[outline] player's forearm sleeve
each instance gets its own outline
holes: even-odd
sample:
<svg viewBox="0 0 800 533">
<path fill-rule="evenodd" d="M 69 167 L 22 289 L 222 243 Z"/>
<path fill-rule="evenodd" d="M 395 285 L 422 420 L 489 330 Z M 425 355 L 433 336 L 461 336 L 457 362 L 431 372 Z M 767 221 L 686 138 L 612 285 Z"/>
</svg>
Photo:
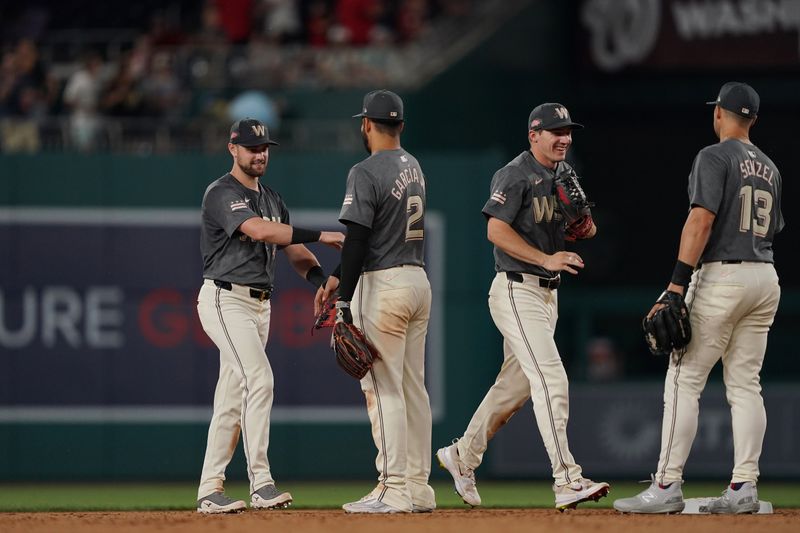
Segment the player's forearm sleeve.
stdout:
<svg viewBox="0 0 800 533">
<path fill-rule="evenodd" d="M 350 222 L 346 224 L 347 228 L 347 234 L 342 251 L 341 266 L 341 274 L 339 290 L 340 294 L 340 300 L 347 301 L 351 301 L 359 278 L 361 273 L 368 248 L 368 240 L 371 233 L 371 229 L 355 223 Z"/>
</svg>

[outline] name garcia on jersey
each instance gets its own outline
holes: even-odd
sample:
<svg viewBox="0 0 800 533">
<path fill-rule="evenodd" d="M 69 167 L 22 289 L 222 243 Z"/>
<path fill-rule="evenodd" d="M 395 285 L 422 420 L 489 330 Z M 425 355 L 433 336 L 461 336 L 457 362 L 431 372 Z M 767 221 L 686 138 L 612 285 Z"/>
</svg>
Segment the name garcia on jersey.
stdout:
<svg viewBox="0 0 800 533">
<path fill-rule="evenodd" d="M 400 172 L 398 177 L 394 182 L 394 186 L 391 190 L 391 194 L 398 200 L 402 200 L 404 197 L 404 193 L 410 183 L 420 183 L 424 190 L 424 181 L 420 178 L 420 173 L 416 167 L 409 167 Z"/>
</svg>

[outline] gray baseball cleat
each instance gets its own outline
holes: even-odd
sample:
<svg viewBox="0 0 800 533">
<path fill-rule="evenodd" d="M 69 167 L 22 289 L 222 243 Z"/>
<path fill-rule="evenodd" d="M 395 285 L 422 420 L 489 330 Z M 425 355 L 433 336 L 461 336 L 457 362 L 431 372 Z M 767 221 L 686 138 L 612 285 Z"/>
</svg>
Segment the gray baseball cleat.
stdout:
<svg viewBox="0 0 800 533">
<path fill-rule="evenodd" d="M 451 475 L 453 479 L 456 493 L 461 497 L 464 502 L 473 507 L 481 505 L 481 498 L 477 490 L 474 471 L 466 466 L 460 459 L 457 448 L 457 439 L 449 446 L 441 448 L 435 453 L 438 459 L 441 467 L 447 470 Z"/>
<path fill-rule="evenodd" d="M 256 509 L 284 509 L 290 506 L 292 502 L 292 497 L 290 493 L 278 490 L 274 484 L 269 484 L 260 488 L 251 495 L 251 508 Z"/>
<path fill-rule="evenodd" d="M 715 514 L 734 514 L 757 513 L 760 508 L 760 503 L 758 499 L 756 484 L 752 482 L 745 482 L 738 490 L 734 490 L 730 485 L 722 492 L 722 496 L 708 503 L 708 512 Z"/>
<path fill-rule="evenodd" d="M 660 514 L 679 513 L 684 510 L 685 505 L 681 488 L 682 481 L 677 481 L 673 482 L 667 487 L 663 488 L 655 481 L 655 477 L 651 475 L 651 483 L 648 489 L 645 490 L 633 497 L 615 500 L 613 505 L 616 510 L 625 513 Z"/>
<path fill-rule="evenodd" d="M 243 511 L 246 507 L 244 500 L 236 500 L 229 498 L 222 492 L 214 492 L 202 498 L 197 501 L 197 512 L 205 514 L 233 513 Z"/>
<path fill-rule="evenodd" d="M 346 513 L 361 514 L 387 514 L 402 513 L 405 511 L 391 506 L 374 498 L 362 498 L 361 500 L 344 504 L 342 507 Z"/>
<path fill-rule="evenodd" d="M 595 482 L 587 478 L 582 478 L 570 484 L 559 486 L 554 485 L 553 488 L 555 496 L 555 508 L 562 512 L 569 509 L 575 509 L 579 503 L 590 501 L 597 501 L 601 498 L 607 496 L 610 491 L 610 487 L 608 483 L 604 482 Z"/>
</svg>

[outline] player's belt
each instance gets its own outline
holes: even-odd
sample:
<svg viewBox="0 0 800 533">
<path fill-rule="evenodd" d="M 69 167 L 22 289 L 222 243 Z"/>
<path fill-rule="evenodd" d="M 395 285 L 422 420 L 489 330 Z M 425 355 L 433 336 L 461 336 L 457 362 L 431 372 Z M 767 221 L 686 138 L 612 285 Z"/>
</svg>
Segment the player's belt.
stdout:
<svg viewBox="0 0 800 533">
<path fill-rule="evenodd" d="M 272 291 L 272 288 L 266 289 L 257 289 L 249 287 L 236 285 L 246 290 L 249 289 L 249 296 L 262 302 L 270 299 Z M 214 280 L 214 284 L 218 287 L 225 290 L 232 291 L 234 287 L 232 283 L 218 280 Z"/>
<path fill-rule="evenodd" d="M 558 288 L 560 284 L 560 277 L 550 278 L 544 278 L 537 276 L 533 274 L 527 274 L 538 279 L 539 286 L 547 289 L 554 290 Z M 518 272 L 506 272 L 506 276 L 509 281 L 517 282 L 522 283 L 524 280 L 523 274 Z"/>
</svg>

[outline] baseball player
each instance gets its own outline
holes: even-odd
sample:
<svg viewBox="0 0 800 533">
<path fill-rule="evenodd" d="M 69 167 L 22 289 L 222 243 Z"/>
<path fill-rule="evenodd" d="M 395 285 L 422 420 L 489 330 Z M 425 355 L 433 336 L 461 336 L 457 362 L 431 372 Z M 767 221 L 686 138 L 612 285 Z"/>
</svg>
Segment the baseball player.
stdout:
<svg viewBox="0 0 800 533">
<path fill-rule="evenodd" d="M 339 220 L 347 226 L 340 273 L 341 286 L 336 272 L 329 280 L 325 290 L 319 289 L 315 303 L 317 309 L 330 292 L 339 287 L 338 319 L 355 323 L 378 350 L 381 357 L 361 381 L 375 444 L 378 450 L 375 464 L 379 474 L 376 488 L 360 500 L 342 505 L 347 513 L 431 512 L 436 506 L 434 492 L 428 483 L 431 457 L 431 410 L 424 380 L 424 351 L 431 304 L 431 293 L 423 258 L 425 232 L 426 182 L 418 161 L 401 147 L 400 136 L 404 126 L 403 102 L 399 96 L 387 90 L 369 92 L 364 98 L 362 112 L 354 116 L 361 118 L 361 132 L 369 157 L 350 169 Z"/>
<path fill-rule="evenodd" d="M 496 380 L 474 414 L 463 436 L 436 452 L 440 463 L 453 477 L 456 490 L 467 504 L 477 507 L 481 502 L 473 471 L 480 465 L 489 441 L 500 427 L 532 397 L 535 417 L 552 465 L 556 509 L 565 510 L 590 499 L 595 500 L 609 493 L 609 485 L 584 478 L 569 449 L 567 438 L 568 400 L 568 380 L 553 337 L 557 319 L 557 291 L 562 270 L 574 274 L 585 265 L 577 253 L 565 251 L 565 228 L 556 199 L 556 176 L 571 169 L 565 158 L 572 141 L 572 131 L 583 126 L 572 121 L 566 107 L 556 103 L 545 103 L 534 108 L 528 119 L 528 138 L 530 147 L 495 173 L 491 185 L 490 196 L 482 210 L 488 221 L 488 238 L 493 243 L 496 274 L 489 293 L 489 306 L 493 321 L 504 337 L 504 361 Z M 592 221 L 582 238 L 592 238 L 597 232 Z"/>
<path fill-rule="evenodd" d="M 251 507 L 260 509 L 286 507 L 292 502 L 291 495 L 276 488 L 267 457 L 270 414 L 273 398 L 273 375 L 265 352 L 270 320 L 270 300 L 275 272 L 276 251 L 282 248 L 293 268 L 316 287 L 324 285 L 326 278 L 316 258 L 302 243 L 321 242 L 339 248 L 344 238 L 343 233 L 314 231 L 291 226 L 288 210 L 280 195 L 258 181 L 266 169 L 269 157 L 269 146 L 278 144 L 271 140 L 266 126 L 257 120 L 247 118 L 232 124 L 228 146 L 233 162 L 232 170 L 212 183 L 206 190 L 202 204 L 201 247 L 204 264 L 204 281 L 198 297 L 198 313 L 204 329 L 220 350 L 220 368 L 204 463 L 198 492 L 197 511 L 203 513 L 235 512 L 245 508 L 245 501 L 229 499 L 222 491 L 226 468 L 234 452 L 241 431 L 250 484 Z"/>
<path fill-rule="evenodd" d="M 774 319 L 780 296 L 778 277 L 773 265 L 772 238 L 785 226 L 781 210 L 781 176 L 774 162 L 749 140 L 749 132 L 758 114 L 760 98 L 753 88 L 744 83 L 730 82 L 722 86 L 714 105 L 713 124 L 719 143 L 703 148 L 695 158 L 689 177 L 690 211 L 682 232 L 677 262 L 667 291 L 686 296 L 686 303 L 689 307 L 692 338 L 685 350 L 673 352 L 665 380 L 661 451 L 657 470 L 648 489 L 634 497 L 616 500 L 613 505 L 618 511 L 636 513 L 667 513 L 683 511 L 682 474 L 698 425 L 698 401 L 712 367 L 721 359 L 728 402 L 731 408 L 734 449 L 734 466 L 730 485 L 719 498 L 708 504 L 711 513 L 746 513 L 759 511 L 756 483 L 759 473 L 758 465 L 766 424 L 759 374 L 765 354 L 768 331 Z M 658 305 L 649 312 L 650 317 L 659 309 Z"/>
</svg>

